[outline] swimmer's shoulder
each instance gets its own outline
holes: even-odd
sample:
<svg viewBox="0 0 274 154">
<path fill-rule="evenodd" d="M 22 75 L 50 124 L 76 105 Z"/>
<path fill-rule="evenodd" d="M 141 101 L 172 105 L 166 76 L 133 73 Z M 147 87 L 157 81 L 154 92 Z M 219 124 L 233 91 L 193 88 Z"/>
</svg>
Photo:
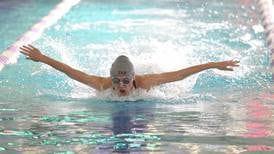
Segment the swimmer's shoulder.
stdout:
<svg viewBox="0 0 274 154">
<path fill-rule="evenodd" d="M 111 79 L 110 77 L 104 77 L 96 76 L 92 76 L 92 78 L 90 78 L 90 84 L 87 85 L 91 85 L 89 86 L 93 87 L 97 90 L 101 91 L 111 88 L 112 84 Z"/>
<path fill-rule="evenodd" d="M 140 88 L 142 89 L 149 90 L 152 86 L 152 85 L 149 80 L 150 80 L 150 79 L 149 75 L 136 75 L 135 78 L 136 88 Z"/>
</svg>

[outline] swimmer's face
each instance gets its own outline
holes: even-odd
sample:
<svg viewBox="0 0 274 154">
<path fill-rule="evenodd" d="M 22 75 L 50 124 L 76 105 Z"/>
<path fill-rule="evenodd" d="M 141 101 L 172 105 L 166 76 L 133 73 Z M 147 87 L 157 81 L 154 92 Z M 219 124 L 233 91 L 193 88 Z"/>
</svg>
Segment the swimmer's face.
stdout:
<svg viewBox="0 0 274 154">
<path fill-rule="evenodd" d="M 133 78 L 131 78 L 127 76 L 115 76 L 117 77 L 112 77 L 112 87 L 114 91 L 119 95 L 117 96 L 125 96 L 129 95 L 129 94 L 133 88 Z"/>
</svg>

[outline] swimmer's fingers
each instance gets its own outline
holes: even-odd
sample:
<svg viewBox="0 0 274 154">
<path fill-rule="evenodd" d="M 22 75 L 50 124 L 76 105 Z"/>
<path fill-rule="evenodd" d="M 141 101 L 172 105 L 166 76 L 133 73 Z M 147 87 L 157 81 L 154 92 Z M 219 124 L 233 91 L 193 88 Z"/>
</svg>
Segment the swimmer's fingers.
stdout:
<svg viewBox="0 0 274 154">
<path fill-rule="evenodd" d="M 32 60 L 30 56 L 31 56 L 30 53 L 23 51 L 21 51 L 19 52 L 25 55 L 27 60 Z"/>
<path fill-rule="evenodd" d="M 233 60 L 228 60 L 230 61 L 225 61 L 214 63 L 216 64 L 216 68 L 220 70 L 231 71 L 233 71 L 233 67 L 238 67 L 239 65 L 239 61 Z"/>
<path fill-rule="evenodd" d="M 30 55 L 29 52 L 27 52 L 23 50 L 24 51 L 21 51 L 19 52 L 25 55 L 28 56 Z"/>
<path fill-rule="evenodd" d="M 236 60 L 231 60 L 229 61 L 224 62 L 226 63 L 226 67 L 222 70 L 230 71 L 234 71 L 233 67 L 237 67 L 241 65 L 239 65 L 240 61 Z"/>
<path fill-rule="evenodd" d="M 30 49 L 27 48 L 23 46 L 23 47 L 18 48 L 20 49 L 20 53 L 21 53 L 28 56 L 30 55 Z"/>
<path fill-rule="evenodd" d="M 233 68 L 230 66 L 221 66 L 217 68 L 220 70 L 229 71 L 233 71 Z"/>
<path fill-rule="evenodd" d="M 30 44 L 27 45 L 32 48 L 34 50 L 39 51 L 39 50 Z"/>
<path fill-rule="evenodd" d="M 26 59 L 28 60 L 32 60 L 36 62 L 40 61 L 35 57 L 32 55 L 23 53 L 24 52 L 20 52 L 22 53 L 26 55 Z"/>
<path fill-rule="evenodd" d="M 24 45 L 21 47 L 19 48 L 22 49 L 29 51 L 33 50 L 33 49 L 25 45 Z"/>
<path fill-rule="evenodd" d="M 32 46 L 29 45 L 29 46 L 22 45 L 24 46 L 20 47 L 20 49 L 24 51 L 30 53 L 28 54 L 32 54 L 39 53 L 40 55 L 40 51 L 36 48 Z"/>
<path fill-rule="evenodd" d="M 29 54 L 32 53 L 31 49 L 25 46 L 23 46 L 19 48 L 21 53 L 25 54 Z"/>
<path fill-rule="evenodd" d="M 26 59 L 31 60 L 30 56 L 31 56 L 29 52 L 21 51 L 19 52 L 23 54 L 26 56 Z"/>
<path fill-rule="evenodd" d="M 236 60 L 230 60 L 232 61 L 228 61 L 230 62 L 230 66 L 237 67 L 241 65 L 239 65 L 240 61 Z"/>
<path fill-rule="evenodd" d="M 41 52 L 36 48 L 30 45 L 26 46 L 27 45 L 22 45 L 24 46 L 20 47 L 20 52 L 25 55 L 26 55 L 26 59 L 36 61 L 36 62 L 40 61 L 40 60 L 42 56 Z"/>
</svg>

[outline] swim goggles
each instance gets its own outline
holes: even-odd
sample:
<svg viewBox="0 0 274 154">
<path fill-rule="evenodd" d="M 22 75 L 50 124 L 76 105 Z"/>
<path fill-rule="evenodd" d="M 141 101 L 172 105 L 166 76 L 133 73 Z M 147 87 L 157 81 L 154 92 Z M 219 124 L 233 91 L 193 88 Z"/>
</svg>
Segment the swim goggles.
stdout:
<svg viewBox="0 0 274 154">
<path fill-rule="evenodd" d="M 117 84 L 121 83 L 125 84 L 129 84 L 131 80 L 132 79 L 126 78 L 122 78 L 124 79 L 114 78 L 116 77 L 112 78 L 112 83 Z"/>
</svg>

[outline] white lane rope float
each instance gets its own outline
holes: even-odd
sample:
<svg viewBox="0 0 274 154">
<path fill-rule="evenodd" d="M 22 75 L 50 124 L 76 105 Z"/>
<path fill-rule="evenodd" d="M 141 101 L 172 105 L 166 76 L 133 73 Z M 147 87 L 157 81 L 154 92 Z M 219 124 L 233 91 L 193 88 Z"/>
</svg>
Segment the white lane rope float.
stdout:
<svg viewBox="0 0 274 154">
<path fill-rule="evenodd" d="M 271 52 L 271 65 L 272 81 L 274 81 L 274 11 L 273 4 L 272 0 L 256 0 L 257 3 L 259 7 L 260 13 L 262 17 L 263 26 L 265 31 L 266 39 L 267 44 Z"/>
<path fill-rule="evenodd" d="M 35 24 L 26 32 L 20 37 L 8 48 L 0 54 L 0 71 L 4 68 L 6 64 L 12 64 L 17 63 L 17 59 L 18 59 L 20 54 L 19 49 L 22 45 L 30 44 L 39 38 L 45 30 L 45 29 L 50 27 L 54 24 L 66 14 L 74 5 L 78 4 L 81 0 L 62 0 L 60 3 L 55 6 L 55 8 L 50 11 L 47 16 L 43 17 L 39 22 Z"/>
</svg>

